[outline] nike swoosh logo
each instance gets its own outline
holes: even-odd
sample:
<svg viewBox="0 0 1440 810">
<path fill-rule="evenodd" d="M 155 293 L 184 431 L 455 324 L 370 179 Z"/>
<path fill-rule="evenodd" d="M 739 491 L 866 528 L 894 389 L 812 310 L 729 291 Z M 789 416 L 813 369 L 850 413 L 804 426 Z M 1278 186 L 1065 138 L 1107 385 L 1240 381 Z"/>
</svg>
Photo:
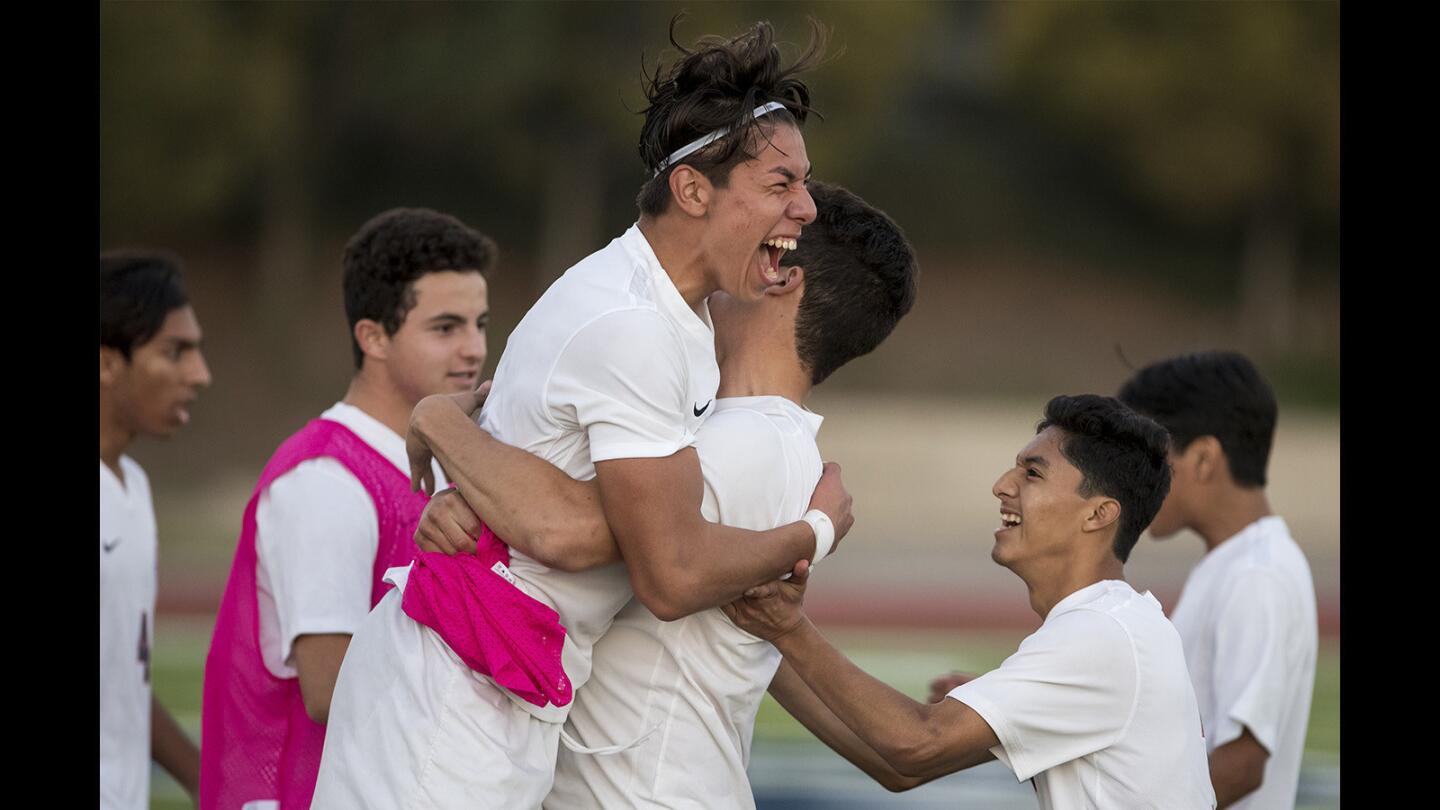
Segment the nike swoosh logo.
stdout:
<svg viewBox="0 0 1440 810">
<path fill-rule="evenodd" d="M 696 417 L 700 417 L 708 408 L 713 401 L 713 399 L 707 402 L 704 407 L 696 407 L 692 406 L 694 415 Z"/>
<path fill-rule="evenodd" d="M 123 538 L 117 538 L 109 542 L 102 541 L 102 549 L 107 553 L 113 550 L 120 543 Z"/>
</svg>

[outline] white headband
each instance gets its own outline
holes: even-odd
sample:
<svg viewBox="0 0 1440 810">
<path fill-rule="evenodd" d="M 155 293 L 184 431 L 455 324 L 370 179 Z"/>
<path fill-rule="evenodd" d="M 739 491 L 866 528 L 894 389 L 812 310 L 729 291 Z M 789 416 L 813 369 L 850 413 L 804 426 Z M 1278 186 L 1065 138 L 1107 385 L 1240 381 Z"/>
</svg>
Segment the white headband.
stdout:
<svg viewBox="0 0 1440 810">
<path fill-rule="evenodd" d="M 724 127 L 689 143 L 672 153 L 660 163 L 655 172 L 657 176 L 668 167 L 695 152 L 707 146 L 728 134 L 731 129 Z M 752 112 L 752 118 L 758 118 L 770 112 L 785 108 L 785 104 L 778 101 L 773 101 L 757 107 Z"/>
</svg>

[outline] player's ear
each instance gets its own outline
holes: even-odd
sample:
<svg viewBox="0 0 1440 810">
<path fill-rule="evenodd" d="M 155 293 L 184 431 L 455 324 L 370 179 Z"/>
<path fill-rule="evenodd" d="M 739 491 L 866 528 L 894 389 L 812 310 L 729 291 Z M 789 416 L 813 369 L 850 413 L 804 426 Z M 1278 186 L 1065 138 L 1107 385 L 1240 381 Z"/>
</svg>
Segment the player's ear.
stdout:
<svg viewBox="0 0 1440 810">
<path fill-rule="evenodd" d="M 803 289 L 804 271 L 802 267 L 793 265 L 788 267 L 781 267 L 781 280 L 765 289 L 767 295 L 787 295 Z"/>
<path fill-rule="evenodd" d="M 114 384 L 119 378 L 125 364 L 125 359 L 119 350 L 113 347 L 100 346 L 99 353 L 99 382 L 102 387 Z"/>
<path fill-rule="evenodd" d="M 1083 531 L 1091 532 L 1102 530 L 1116 523 L 1120 517 L 1121 509 L 1120 504 L 1114 498 L 1096 498 L 1092 504 L 1092 510 L 1082 526 Z"/>
<path fill-rule="evenodd" d="M 353 332 L 356 342 L 364 355 L 382 361 L 388 358 L 389 337 L 380 323 L 371 319 L 361 319 L 355 325 Z"/>
<path fill-rule="evenodd" d="M 671 171 L 669 178 L 669 186 L 671 194 L 681 211 L 692 217 L 699 217 L 704 215 L 713 196 L 713 186 L 703 174 L 687 164 L 682 164 Z"/>
<path fill-rule="evenodd" d="M 1218 439 L 1213 436 L 1201 436 L 1196 438 L 1186 450 L 1185 455 L 1190 458 L 1195 480 L 1200 483 L 1207 484 L 1217 481 L 1217 477 L 1228 470 L 1222 448 Z"/>
</svg>

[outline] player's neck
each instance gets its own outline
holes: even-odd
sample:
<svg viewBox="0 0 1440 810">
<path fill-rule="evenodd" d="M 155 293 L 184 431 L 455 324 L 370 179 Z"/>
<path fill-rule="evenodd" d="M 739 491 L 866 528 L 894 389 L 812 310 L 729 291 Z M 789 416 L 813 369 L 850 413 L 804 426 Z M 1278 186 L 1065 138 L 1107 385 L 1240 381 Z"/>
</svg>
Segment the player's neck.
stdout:
<svg viewBox="0 0 1440 810">
<path fill-rule="evenodd" d="M 707 274 L 703 255 L 696 246 L 700 243 L 696 233 L 692 233 L 693 224 L 669 219 L 659 219 L 642 216 L 638 224 L 641 234 L 645 237 L 661 266 L 689 307 L 694 311 L 715 289 Z"/>
<path fill-rule="evenodd" d="M 1125 580 L 1123 564 L 1109 551 L 1102 557 L 1095 560 L 1079 560 L 1072 558 L 1048 560 L 1044 569 L 1017 573 L 1027 585 L 1031 608 L 1044 620 L 1057 604 L 1072 594 L 1086 587 L 1105 580 Z"/>
<path fill-rule="evenodd" d="M 737 361 L 720 365 L 721 381 L 716 397 L 723 398 L 753 396 L 779 396 L 801 405 L 812 387 L 808 376 L 801 369 L 780 367 L 773 363 Z"/>
<path fill-rule="evenodd" d="M 794 315 L 767 298 L 764 302 L 746 306 L 739 317 L 732 311 L 722 325 L 726 328 L 717 331 L 716 356 L 721 381 L 717 393 L 717 397 L 779 396 L 801 405 L 812 387 L 811 377 L 800 364 L 794 345 Z"/>
<path fill-rule="evenodd" d="M 383 424 L 403 438 L 407 434 L 410 415 L 416 404 L 408 401 L 383 380 L 379 380 L 379 369 L 364 368 L 355 375 L 342 401 L 357 408 Z"/>
<path fill-rule="evenodd" d="M 1242 489 L 1237 487 L 1230 490 L 1223 499 L 1219 499 L 1216 508 L 1208 510 L 1202 520 L 1197 520 L 1193 527 L 1205 543 L 1208 553 L 1235 536 L 1252 523 L 1272 514 L 1264 488 Z"/>
<path fill-rule="evenodd" d="M 120 425 L 113 409 L 102 400 L 100 409 L 99 434 L 99 451 L 100 459 L 124 484 L 124 477 L 119 461 L 121 456 L 135 437 L 135 432 Z"/>
</svg>

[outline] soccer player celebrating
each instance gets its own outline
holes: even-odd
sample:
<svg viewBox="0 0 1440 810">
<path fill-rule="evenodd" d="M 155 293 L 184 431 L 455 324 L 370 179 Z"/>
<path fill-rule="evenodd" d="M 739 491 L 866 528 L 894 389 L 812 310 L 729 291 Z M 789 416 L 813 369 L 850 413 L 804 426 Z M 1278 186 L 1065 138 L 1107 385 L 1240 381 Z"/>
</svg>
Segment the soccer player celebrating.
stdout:
<svg viewBox="0 0 1440 810">
<path fill-rule="evenodd" d="M 1044 621 L 999 668 L 958 686 L 938 703 L 920 704 L 862 672 L 822 637 L 802 611 L 804 578 L 760 586 L 726 609 L 739 626 L 774 643 L 797 678 L 809 691 L 781 702 L 829 745 L 893 790 L 905 789 L 997 757 L 1023 780 L 1032 779 L 1042 808 L 1141 807 L 1212 808 L 1215 800 L 1206 768 L 1200 716 L 1186 670 L 1180 638 L 1152 595 L 1136 593 L 1123 579 L 1124 561 L 1165 497 L 1169 482 L 1165 429 L 1112 399 L 1088 395 L 1051 399 L 1037 433 L 993 487 L 1002 515 L 991 557 L 1026 582 L 1032 608 Z"/>
<path fill-rule="evenodd" d="M 785 66 L 766 23 L 730 41 L 709 41 L 651 80 L 640 152 L 654 176 L 639 193 L 640 220 L 627 232 L 567 271 L 526 315 L 509 339 L 480 423 L 495 439 L 540 457 L 577 479 L 596 479 L 600 505 L 623 559 L 583 571 L 562 571 L 516 550 L 504 572 L 520 590 L 554 609 L 563 625 L 563 681 L 554 696 L 531 700 L 498 687 L 493 674 L 475 673 L 433 629 L 408 619 L 399 592 L 383 599 L 356 637 L 354 653 L 369 649 L 363 664 L 347 662 L 337 686 L 336 712 L 316 794 L 316 807 L 394 807 L 419 799 L 435 806 L 536 807 L 549 790 L 570 694 L 590 678 L 592 647 L 632 595 L 665 620 L 714 606 L 828 553 L 850 525 L 849 500 L 835 476 L 822 483 L 804 518 L 762 533 L 711 523 L 702 516 L 703 478 L 694 446 L 696 431 L 713 412 L 719 377 L 707 298 L 718 290 L 743 303 L 757 301 L 784 278 L 779 261 L 816 214 L 805 184 L 810 168 L 799 128 L 808 112 L 808 89 L 794 75 L 819 53 L 815 46 L 794 65 Z M 486 472 L 460 463 L 478 432 L 467 419 L 457 439 L 434 434 L 426 410 L 416 409 L 411 425 L 420 457 L 432 448 L 468 498 Z M 504 515 L 485 516 L 504 538 Z M 590 744 L 626 746 L 637 741 L 611 738 Z M 508 501 L 512 510 L 530 506 L 524 497 Z"/>
<path fill-rule="evenodd" d="M 784 259 L 783 278 L 759 303 L 743 303 L 718 293 L 711 300 L 721 378 L 713 417 L 698 430 L 696 444 L 705 481 L 703 512 L 708 520 L 761 531 L 800 517 L 821 474 L 822 460 L 814 439 L 822 418 L 801 407 L 810 391 L 846 362 L 877 347 L 914 303 L 917 266 L 912 248 L 893 221 L 841 187 L 810 182 L 819 215 Z M 561 750 L 554 789 L 544 802 L 550 808 L 623 807 L 755 807 L 746 771 L 758 707 L 781 659 L 774 647 L 738 628 L 716 607 L 673 621 L 662 621 L 640 601 L 631 601 L 595 647 L 591 681 L 579 695 L 565 730 L 580 743 L 644 737 L 643 744 L 614 755 L 597 756 Z"/>
<path fill-rule="evenodd" d="M 202 724 L 203 760 L 200 806 L 206 810 L 239 810 L 243 807 L 307 808 L 311 799 L 336 677 L 352 634 L 385 590 L 383 571 L 414 559 L 413 533 L 427 497 L 411 491 L 403 436 L 413 406 L 426 395 L 474 390 L 486 358 L 487 274 L 496 256 L 493 241 L 451 216 L 426 209 L 393 209 L 367 222 L 345 247 L 343 289 L 356 370 L 345 397 L 280 445 L 266 466 L 246 509 L 232 571 L 221 605 L 206 667 Z"/>
<path fill-rule="evenodd" d="M 168 437 L 189 421 L 189 405 L 212 379 L 200 350 L 201 330 L 180 281 L 179 260 L 162 252 L 117 251 L 100 255 L 100 370 L 99 374 L 100 516 L 100 801 L 101 810 L 142 810 L 149 806 L 150 759 L 160 763 L 193 797 L 198 789 L 199 751 L 150 692 L 150 667 L 157 570 L 156 526 L 148 479 L 140 466 L 124 453 L 136 436 Z"/>
<path fill-rule="evenodd" d="M 1172 487 L 1149 532 L 1162 540 L 1186 528 L 1197 533 L 1208 551 L 1191 571 L 1171 618 L 1180 634 L 1207 736 L 1210 775 L 1220 806 L 1256 810 L 1294 807 L 1315 675 L 1317 644 L 1317 619 L 1313 581 L 1307 561 L 1282 518 L 1272 514 L 1265 494 L 1266 472 L 1277 416 L 1277 404 L 1270 388 L 1247 357 L 1233 352 L 1198 352 L 1141 368 L 1122 388 L 1118 398 L 1167 427 L 1171 436 Z"/>
</svg>

